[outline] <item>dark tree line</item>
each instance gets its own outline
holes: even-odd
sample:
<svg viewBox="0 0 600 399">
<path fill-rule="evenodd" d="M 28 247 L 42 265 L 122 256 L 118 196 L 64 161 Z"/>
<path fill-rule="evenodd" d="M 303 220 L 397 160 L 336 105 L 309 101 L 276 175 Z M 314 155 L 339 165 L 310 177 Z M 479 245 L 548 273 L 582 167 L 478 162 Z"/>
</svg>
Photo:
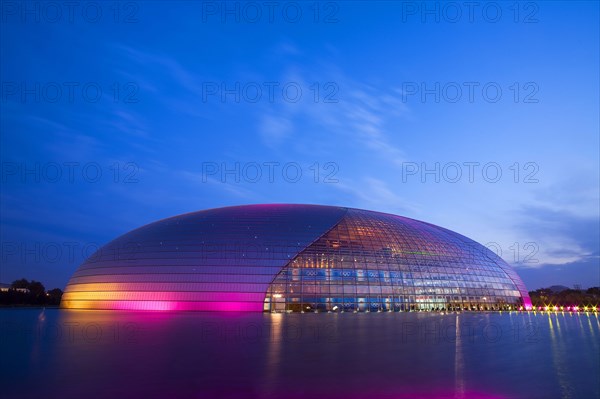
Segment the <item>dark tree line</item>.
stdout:
<svg viewBox="0 0 600 399">
<path fill-rule="evenodd" d="M 548 288 L 544 288 L 529 292 L 533 306 L 537 307 L 544 306 L 571 306 L 575 305 L 583 307 L 584 306 L 593 306 L 597 307 L 600 303 L 600 287 L 593 287 L 586 290 L 568 289 L 562 290 L 557 292 Z"/>
<path fill-rule="evenodd" d="M 57 288 L 46 291 L 44 285 L 40 282 L 33 280 L 29 281 L 23 278 L 13 282 L 7 291 L 0 291 L 0 305 L 6 305 L 10 306 L 17 305 L 42 305 L 59 306 L 63 292 Z"/>
</svg>

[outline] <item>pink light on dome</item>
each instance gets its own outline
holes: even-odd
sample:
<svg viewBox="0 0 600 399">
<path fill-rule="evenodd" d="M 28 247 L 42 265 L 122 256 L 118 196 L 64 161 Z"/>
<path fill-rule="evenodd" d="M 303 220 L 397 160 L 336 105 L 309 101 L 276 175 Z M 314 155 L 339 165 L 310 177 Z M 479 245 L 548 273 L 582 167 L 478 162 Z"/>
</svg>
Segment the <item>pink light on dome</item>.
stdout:
<svg viewBox="0 0 600 399">
<path fill-rule="evenodd" d="M 175 310 L 176 302 L 164 301 L 109 301 L 112 303 L 107 308 L 122 310 L 139 310 L 162 311 L 166 311 Z"/>
</svg>

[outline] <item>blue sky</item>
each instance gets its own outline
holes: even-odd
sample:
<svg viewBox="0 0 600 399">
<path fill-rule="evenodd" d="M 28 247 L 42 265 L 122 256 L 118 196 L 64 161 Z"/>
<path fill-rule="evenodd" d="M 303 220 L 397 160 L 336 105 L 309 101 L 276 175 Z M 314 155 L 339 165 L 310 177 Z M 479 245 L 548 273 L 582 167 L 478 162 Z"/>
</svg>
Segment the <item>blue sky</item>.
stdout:
<svg viewBox="0 0 600 399">
<path fill-rule="evenodd" d="M 3 2 L 1 13 L 1 126 L 2 187 L 1 198 L 2 283 L 22 277 L 43 281 L 48 287 L 63 287 L 87 252 L 129 230 L 160 218 L 207 208 L 250 203 L 311 203 L 340 205 L 394 213 L 441 225 L 490 246 L 516 267 L 530 290 L 553 284 L 599 286 L 599 7 L 597 2 L 483 2 L 471 11 L 462 3 L 380 2 L 275 2 L 272 8 L 262 2 L 154 2 L 84 3 L 72 9 L 41 2 Z"/>
</svg>

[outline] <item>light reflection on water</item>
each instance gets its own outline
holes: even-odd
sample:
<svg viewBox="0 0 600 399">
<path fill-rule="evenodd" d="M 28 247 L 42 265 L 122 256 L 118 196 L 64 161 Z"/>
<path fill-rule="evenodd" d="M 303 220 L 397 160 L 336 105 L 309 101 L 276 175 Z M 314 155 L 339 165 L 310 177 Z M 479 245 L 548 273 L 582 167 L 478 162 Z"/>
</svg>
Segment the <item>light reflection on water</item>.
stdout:
<svg viewBox="0 0 600 399">
<path fill-rule="evenodd" d="M 543 313 L 472 313 L 454 314 L 414 313 L 330 314 L 229 314 L 42 310 L 38 309 L 0 309 L 1 387 L 8 397 L 53 397 L 78 398 L 135 397 L 202 398 L 206 397 L 261 398 L 374 398 L 378 397 L 401 398 L 591 398 L 599 396 L 600 355 L 598 340 L 600 325 L 597 314 Z"/>
<path fill-rule="evenodd" d="M 464 360 L 462 350 L 462 346 L 460 324 L 459 317 L 457 314 L 455 322 L 456 325 L 455 330 L 455 335 L 456 339 L 455 344 L 455 361 L 454 365 L 455 379 L 455 396 L 457 399 L 461 399 L 465 398 L 465 385 L 463 373 L 464 367 Z"/>
</svg>

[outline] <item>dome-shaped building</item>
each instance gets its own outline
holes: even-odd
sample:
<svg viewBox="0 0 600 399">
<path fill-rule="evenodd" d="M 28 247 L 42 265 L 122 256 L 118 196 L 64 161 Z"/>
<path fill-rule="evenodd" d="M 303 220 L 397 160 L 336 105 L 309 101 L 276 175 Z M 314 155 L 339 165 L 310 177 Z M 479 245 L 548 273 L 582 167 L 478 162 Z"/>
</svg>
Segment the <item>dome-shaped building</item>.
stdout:
<svg viewBox="0 0 600 399">
<path fill-rule="evenodd" d="M 68 282 L 61 304 L 62 308 L 89 309 L 177 310 L 216 311 L 398 311 L 421 310 L 493 310 L 530 308 L 531 302 L 524 284 L 510 266 L 489 249 L 455 232 L 427 223 L 399 216 L 351 208 L 311 205 L 270 204 L 219 208 L 180 215 L 152 223 L 129 232 L 108 243 L 83 263 Z"/>
</svg>

